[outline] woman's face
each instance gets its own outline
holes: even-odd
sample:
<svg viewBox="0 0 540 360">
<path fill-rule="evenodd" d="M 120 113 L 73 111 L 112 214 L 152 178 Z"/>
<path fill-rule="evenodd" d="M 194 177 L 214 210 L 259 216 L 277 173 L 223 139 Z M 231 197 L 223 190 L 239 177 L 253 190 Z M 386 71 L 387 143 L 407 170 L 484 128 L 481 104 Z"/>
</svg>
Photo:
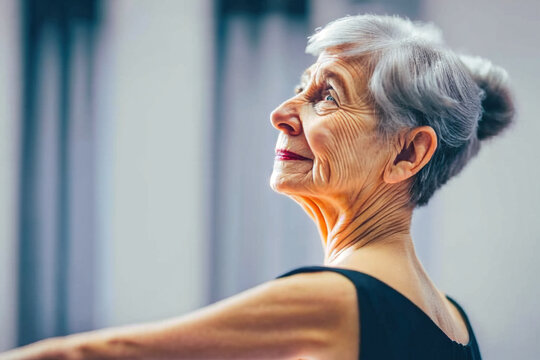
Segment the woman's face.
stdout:
<svg viewBox="0 0 540 360">
<path fill-rule="evenodd" d="M 382 176 L 388 157 L 377 131 L 377 123 L 372 111 L 366 104 L 366 81 L 361 61 L 325 52 L 304 72 L 297 94 L 280 105 L 271 113 L 271 123 L 280 131 L 276 146 L 276 155 L 272 176 L 270 182 L 273 190 L 291 195 L 332 196 L 354 196 L 367 189 L 375 190 L 382 180 Z M 301 155 L 302 159 L 297 158 L 286 151 Z"/>
</svg>

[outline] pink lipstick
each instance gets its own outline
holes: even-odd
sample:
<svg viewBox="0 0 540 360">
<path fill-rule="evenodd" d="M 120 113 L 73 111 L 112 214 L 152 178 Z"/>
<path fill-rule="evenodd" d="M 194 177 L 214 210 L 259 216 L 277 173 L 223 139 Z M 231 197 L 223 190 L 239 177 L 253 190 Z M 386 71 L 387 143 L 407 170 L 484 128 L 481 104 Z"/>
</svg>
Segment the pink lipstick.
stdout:
<svg viewBox="0 0 540 360">
<path fill-rule="evenodd" d="M 295 153 L 283 149 L 279 149 L 277 150 L 276 151 L 276 159 L 281 160 L 311 160 Z"/>
</svg>

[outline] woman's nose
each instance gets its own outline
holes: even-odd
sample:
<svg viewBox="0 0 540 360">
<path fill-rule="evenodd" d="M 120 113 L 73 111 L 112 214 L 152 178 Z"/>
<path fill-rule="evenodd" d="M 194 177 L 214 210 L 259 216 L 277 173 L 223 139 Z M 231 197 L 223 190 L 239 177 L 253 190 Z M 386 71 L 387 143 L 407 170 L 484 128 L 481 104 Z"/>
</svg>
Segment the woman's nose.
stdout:
<svg viewBox="0 0 540 360">
<path fill-rule="evenodd" d="M 274 110 L 271 114 L 270 118 L 273 126 L 277 129 L 283 132 L 288 135 L 295 136 L 301 134 L 302 130 L 302 126 L 299 115 L 297 107 L 291 99 L 282 104 Z"/>
</svg>

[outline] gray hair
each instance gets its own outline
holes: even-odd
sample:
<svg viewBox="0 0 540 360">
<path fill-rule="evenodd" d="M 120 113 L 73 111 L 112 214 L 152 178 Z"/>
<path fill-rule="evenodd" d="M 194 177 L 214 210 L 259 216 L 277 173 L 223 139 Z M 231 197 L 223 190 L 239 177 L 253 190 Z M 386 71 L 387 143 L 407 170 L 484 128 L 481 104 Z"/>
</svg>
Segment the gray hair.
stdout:
<svg viewBox="0 0 540 360">
<path fill-rule="evenodd" d="M 341 18 L 330 23 L 309 38 L 306 52 L 317 56 L 327 49 L 338 48 L 344 56 L 358 56 L 366 59 L 368 96 L 378 118 L 380 132 L 386 140 L 401 130 L 427 125 L 434 129 L 438 138 L 438 146 L 430 161 L 414 176 L 410 189 L 410 200 L 413 205 L 420 206 L 427 204 L 433 193 L 461 170 L 469 160 L 478 153 L 481 141 L 499 133 L 511 123 L 514 115 L 514 108 L 506 73 L 503 69 L 482 58 L 458 55 L 443 45 L 440 32 L 433 24 L 420 23 L 394 16 L 359 15 Z"/>
</svg>

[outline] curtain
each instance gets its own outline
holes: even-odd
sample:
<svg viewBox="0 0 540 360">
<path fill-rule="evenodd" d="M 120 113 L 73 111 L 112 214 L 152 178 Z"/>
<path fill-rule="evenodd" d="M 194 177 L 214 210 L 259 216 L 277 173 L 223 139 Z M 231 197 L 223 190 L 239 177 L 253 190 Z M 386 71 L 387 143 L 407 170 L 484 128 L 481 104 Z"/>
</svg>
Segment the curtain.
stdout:
<svg viewBox="0 0 540 360">
<path fill-rule="evenodd" d="M 22 3 L 23 80 L 20 143 L 19 195 L 18 308 L 18 345 L 24 345 L 46 337 L 63 335 L 92 328 L 93 300 L 94 189 L 93 185 L 94 163 L 94 125 L 92 119 L 92 82 L 94 41 L 98 22 L 98 0 L 52 1 L 27 0 Z"/>
</svg>

